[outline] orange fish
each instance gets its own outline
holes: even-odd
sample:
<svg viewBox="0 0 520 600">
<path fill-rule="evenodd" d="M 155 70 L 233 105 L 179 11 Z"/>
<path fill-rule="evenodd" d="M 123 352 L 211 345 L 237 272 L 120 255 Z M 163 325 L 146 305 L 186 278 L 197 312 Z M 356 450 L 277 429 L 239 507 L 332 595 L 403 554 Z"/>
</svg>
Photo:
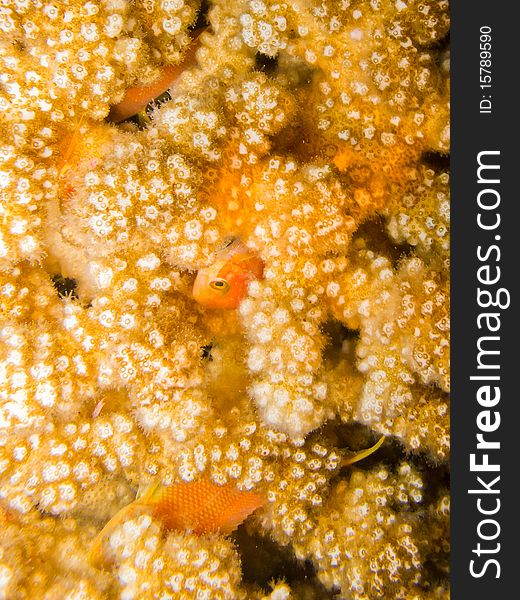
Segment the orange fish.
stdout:
<svg viewBox="0 0 520 600">
<path fill-rule="evenodd" d="M 195 54 L 200 45 L 199 38 L 201 31 L 199 31 L 188 48 L 181 63 L 165 67 L 159 79 L 150 85 L 138 86 L 127 89 L 122 101 L 117 104 L 112 106 L 108 117 L 111 122 L 117 123 L 137 114 L 141 111 L 153 100 L 158 97 L 173 86 L 182 73 L 196 64 Z"/>
<path fill-rule="evenodd" d="M 193 288 L 193 297 L 200 304 L 208 308 L 220 308 L 229 309 L 236 308 L 247 293 L 248 286 L 251 281 L 263 278 L 264 262 L 242 242 L 236 238 L 227 243 L 217 254 L 217 259 L 213 265 L 198 271 Z"/>
<path fill-rule="evenodd" d="M 138 515 L 148 514 L 161 522 L 166 530 L 188 531 L 199 535 L 218 532 L 227 536 L 252 513 L 267 501 L 262 494 L 240 491 L 233 484 L 217 485 L 206 479 L 190 483 L 179 483 L 168 487 L 157 483 L 150 486 L 129 505 L 120 510 L 105 526 L 95 538 L 89 554 L 89 563 L 98 568 L 104 563 L 103 550 L 104 543 L 118 525 Z"/>
</svg>

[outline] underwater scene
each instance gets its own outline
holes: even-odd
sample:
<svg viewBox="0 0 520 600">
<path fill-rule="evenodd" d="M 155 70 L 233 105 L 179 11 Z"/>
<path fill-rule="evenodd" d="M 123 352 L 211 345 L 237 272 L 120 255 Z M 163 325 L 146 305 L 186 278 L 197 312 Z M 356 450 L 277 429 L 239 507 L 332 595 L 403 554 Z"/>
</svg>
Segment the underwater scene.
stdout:
<svg viewBox="0 0 520 600">
<path fill-rule="evenodd" d="M 449 132 L 449 1 L 433 0 L 0 0 L 0 599 L 9 600 L 447 600 L 449 596 Z"/>
</svg>

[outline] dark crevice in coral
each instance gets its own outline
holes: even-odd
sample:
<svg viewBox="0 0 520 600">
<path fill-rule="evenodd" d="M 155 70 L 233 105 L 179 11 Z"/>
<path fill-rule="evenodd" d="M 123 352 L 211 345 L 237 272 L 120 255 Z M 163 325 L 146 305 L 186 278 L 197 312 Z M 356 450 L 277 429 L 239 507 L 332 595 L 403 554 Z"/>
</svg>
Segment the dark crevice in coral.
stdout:
<svg viewBox="0 0 520 600">
<path fill-rule="evenodd" d="M 118 123 L 113 123 L 115 126 L 124 126 L 127 124 L 132 124 L 136 125 L 139 130 L 146 128 L 146 124 L 142 123 L 142 121 L 139 117 L 139 115 L 134 115 Z M 108 118 L 107 119 L 107 123 L 112 123 Z"/>
<path fill-rule="evenodd" d="M 212 361 L 213 359 L 211 352 L 213 345 L 214 344 L 210 343 L 201 348 L 201 353 L 202 359 L 208 361 Z"/>
<path fill-rule="evenodd" d="M 341 331 L 340 332 L 342 342 L 346 340 L 350 341 L 353 340 L 358 340 L 360 336 L 360 334 L 359 330 L 351 329 L 347 327 L 341 323 L 339 323 Z"/>
<path fill-rule="evenodd" d="M 384 464 L 391 468 L 395 468 L 403 461 L 409 462 L 422 473 L 428 473 L 424 480 L 428 482 L 425 490 L 425 499 L 428 503 L 438 490 L 444 488 L 449 488 L 449 463 L 433 463 L 430 455 L 426 452 L 411 454 L 405 445 L 396 438 L 391 436 L 386 436 L 383 445 L 375 452 L 355 465 L 357 469 L 369 470 L 380 464 Z M 338 421 L 328 421 L 320 430 L 321 434 L 327 438 L 328 442 L 345 451 L 348 458 L 348 452 L 356 453 L 371 446 L 382 436 L 369 427 L 358 422 L 342 423 Z"/>
<path fill-rule="evenodd" d="M 354 454 L 372 446 L 380 439 L 381 435 L 375 432 L 369 427 L 358 422 L 342 423 L 339 421 L 329 421 L 323 427 L 321 431 L 328 441 L 340 449 L 345 451 L 345 455 L 348 459 L 349 452 Z M 397 465 L 404 457 L 404 447 L 395 438 L 387 437 L 384 443 L 376 452 L 356 463 L 356 468 L 364 470 L 369 470 L 381 463 L 391 466 Z"/>
<path fill-rule="evenodd" d="M 306 132 L 302 123 L 298 122 L 291 122 L 289 126 L 283 128 L 276 134 L 271 137 L 271 151 L 274 155 L 286 153 L 295 155 L 299 160 L 310 160 L 311 153 L 310 138 L 308 132 Z"/>
<path fill-rule="evenodd" d="M 208 14 L 210 7 L 210 2 L 207 0 L 202 0 L 195 22 L 187 29 L 191 32 L 207 27 L 209 23 Z"/>
<path fill-rule="evenodd" d="M 267 590 L 269 581 L 283 577 L 300 578 L 302 574 L 302 568 L 288 547 L 282 547 L 270 539 L 248 532 L 245 526 L 240 526 L 232 536 L 239 549 L 242 565 L 243 578 L 247 582 L 256 584 Z"/>
<path fill-rule="evenodd" d="M 294 555 L 290 548 L 279 545 L 269 538 L 248 532 L 247 526 L 243 525 L 236 530 L 232 537 L 239 550 L 242 566 L 243 580 L 248 583 L 255 584 L 261 587 L 266 593 L 270 591 L 269 582 L 282 579 L 288 583 L 310 580 L 315 578 L 315 569 L 310 561 L 299 561 Z M 318 582 L 314 583 L 320 588 L 320 599 L 334 598 L 333 594 L 326 591 Z"/>
<path fill-rule="evenodd" d="M 410 256 L 414 250 L 414 247 L 406 243 L 398 244 L 391 240 L 386 231 L 385 217 L 380 216 L 366 221 L 357 229 L 354 239 L 361 237 L 370 241 L 368 248 L 377 254 L 387 257 L 391 262 L 393 267 L 397 268 L 398 264 L 402 259 Z"/>
<path fill-rule="evenodd" d="M 396 271 L 399 267 L 399 263 L 403 260 L 414 256 L 415 248 L 414 246 L 407 243 L 401 244 L 394 244 L 395 253 L 391 258 L 392 265 Z"/>
<path fill-rule="evenodd" d="M 422 163 L 426 166 L 438 172 L 443 171 L 450 171 L 450 155 L 440 153 L 436 152 L 425 152 L 421 158 Z"/>
<path fill-rule="evenodd" d="M 271 57 L 264 54 L 258 52 L 255 57 L 255 69 L 264 73 L 267 75 L 272 75 L 277 72 L 278 66 L 278 57 Z"/>
<path fill-rule="evenodd" d="M 418 460 L 414 461 L 414 465 L 424 474 L 428 475 L 423 477 L 425 482 L 424 495 L 424 500 L 427 504 L 435 501 L 444 490 L 450 490 L 450 476 L 449 465 L 448 463 L 431 466 L 430 462 L 426 456 L 418 455 Z"/>
<path fill-rule="evenodd" d="M 326 344 L 323 350 L 323 357 L 333 359 L 341 352 L 344 341 L 354 341 L 359 339 L 359 331 L 348 328 L 338 321 L 333 319 L 331 319 L 322 324 L 321 330 L 326 340 Z"/>
<path fill-rule="evenodd" d="M 64 277 L 59 274 L 52 276 L 52 283 L 56 290 L 60 298 L 67 298 L 75 300 L 78 298 L 77 289 L 77 284 L 75 280 L 71 278 Z"/>
<path fill-rule="evenodd" d="M 450 32 L 448 32 L 444 37 L 439 40 L 438 45 L 439 49 L 442 51 L 449 49 L 451 41 L 450 38 Z"/>
<path fill-rule="evenodd" d="M 448 31 L 445 36 L 435 41 L 426 43 L 422 43 L 417 42 L 416 46 L 419 51 L 434 52 L 441 53 L 450 48 L 450 32 Z"/>
<path fill-rule="evenodd" d="M 424 584 L 418 589 L 423 590 L 424 597 L 429 597 L 442 598 L 446 599 L 450 598 L 449 589 L 449 572 L 443 571 L 433 560 L 427 560 L 423 566 L 425 575 L 423 577 L 423 581 L 427 582 L 427 586 Z M 434 590 L 439 587 L 443 588 L 443 595 L 436 594 L 435 596 L 430 595 L 432 590 Z M 449 555 L 447 555 L 445 560 L 446 564 L 449 564 Z"/>
</svg>

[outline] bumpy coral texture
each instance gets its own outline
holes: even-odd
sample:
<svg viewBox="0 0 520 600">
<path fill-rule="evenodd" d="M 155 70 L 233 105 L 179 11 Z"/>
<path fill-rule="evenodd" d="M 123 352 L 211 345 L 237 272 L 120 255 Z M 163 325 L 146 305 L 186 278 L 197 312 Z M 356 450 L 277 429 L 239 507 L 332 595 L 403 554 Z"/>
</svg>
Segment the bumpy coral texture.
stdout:
<svg viewBox="0 0 520 600">
<path fill-rule="evenodd" d="M 193 597 L 220 600 L 242 599 L 246 596 L 240 589 L 240 562 L 234 547 L 229 540 L 197 537 L 190 535 L 172 533 L 164 539 L 161 535 L 160 527 L 146 515 L 134 520 L 129 520 L 118 530 L 113 533 L 109 541 L 110 550 L 109 554 L 116 583 L 121 598 L 158 598 L 165 594 L 171 597 L 186 598 Z"/>
<path fill-rule="evenodd" d="M 295 544 L 296 552 L 315 559 L 320 579 L 328 585 L 340 585 L 342 589 L 349 589 L 355 598 L 408 598 L 409 590 L 424 577 L 423 565 L 437 542 L 431 535 L 433 530 L 426 530 L 421 520 L 421 512 L 417 510 L 423 495 L 423 480 L 407 463 L 398 465 L 397 474 L 391 474 L 384 468 L 378 468 L 369 473 L 354 472 L 349 481 L 341 481 L 335 485 L 309 539 Z"/>
<path fill-rule="evenodd" d="M 0 14 L 0 597 L 64 599 L 257 598 L 276 600 L 338 597 L 359 600 L 448 598 L 449 329 L 449 95 L 448 2 L 444 0 L 208 0 L 69 0 L 61 2 L 4 0 Z M 181 484 L 203 478 L 263 495 L 266 501 L 236 537 L 197 536 L 188 531 L 166 531 L 160 519 L 128 514 L 102 543 L 103 571 L 88 563 L 88 549 L 103 526 L 150 483 Z M 251 282 L 237 310 L 204 309 L 191 296 L 196 271 L 212 265 L 225 239 L 238 236 L 264 263 L 264 278 Z M 149 104 L 146 119 L 110 123 L 110 111 L 132 87 L 151 84 L 175 64 L 179 75 L 164 102 Z M 247 547 L 273 544 L 280 558 L 265 560 L 269 578 L 260 577 Z M 347 456 L 373 444 L 382 435 L 388 437 L 382 449 L 353 469 Z M 195 62 L 184 60 L 197 35 Z"/>
</svg>

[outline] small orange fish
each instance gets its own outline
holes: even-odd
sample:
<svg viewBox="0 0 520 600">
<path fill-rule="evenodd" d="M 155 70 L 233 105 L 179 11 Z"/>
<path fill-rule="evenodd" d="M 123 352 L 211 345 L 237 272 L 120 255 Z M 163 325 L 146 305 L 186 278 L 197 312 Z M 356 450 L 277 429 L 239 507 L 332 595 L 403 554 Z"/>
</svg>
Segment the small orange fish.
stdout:
<svg viewBox="0 0 520 600">
<path fill-rule="evenodd" d="M 103 550 L 104 543 L 118 525 L 138 515 L 148 514 L 161 522 L 166 530 L 188 531 L 200 535 L 219 532 L 224 535 L 228 535 L 251 514 L 266 502 L 264 495 L 252 492 L 241 492 L 233 484 L 217 485 L 206 479 L 190 483 L 180 483 L 170 486 L 165 486 L 157 483 L 150 486 L 129 505 L 120 510 L 105 526 L 94 540 L 89 555 L 89 561 L 91 565 L 99 568 L 104 563 Z"/>
<path fill-rule="evenodd" d="M 264 262 L 242 242 L 236 238 L 227 243 L 217 254 L 217 259 L 213 265 L 198 271 L 193 288 L 193 297 L 200 304 L 208 308 L 217 308 L 230 309 L 237 308 L 242 299 L 246 296 L 249 283 L 254 280 L 263 278 Z"/>
<path fill-rule="evenodd" d="M 158 97 L 173 86 L 176 81 L 184 71 L 196 64 L 195 54 L 200 45 L 199 35 L 202 31 L 199 31 L 188 48 L 181 63 L 165 67 L 162 71 L 160 78 L 150 85 L 138 86 L 127 89 L 122 101 L 117 104 L 112 106 L 108 117 L 111 122 L 117 123 L 137 114 L 141 111 L 153 100 Z"/>
</svg>

